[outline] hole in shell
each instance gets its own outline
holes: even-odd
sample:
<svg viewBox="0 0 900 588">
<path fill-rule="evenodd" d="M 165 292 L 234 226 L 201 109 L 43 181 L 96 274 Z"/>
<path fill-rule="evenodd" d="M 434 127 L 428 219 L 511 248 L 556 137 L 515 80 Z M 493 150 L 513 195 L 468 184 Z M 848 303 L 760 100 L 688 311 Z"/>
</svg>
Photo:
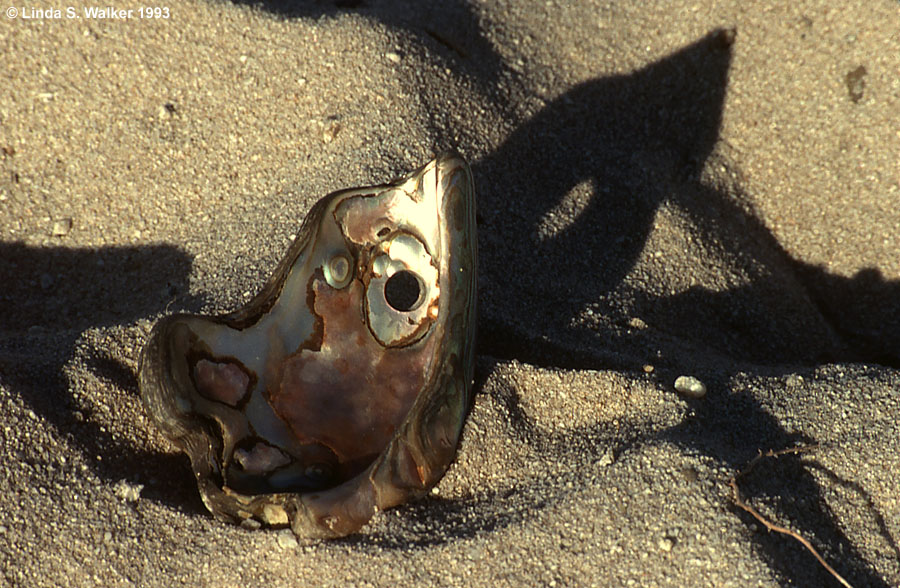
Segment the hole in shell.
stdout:
<svg viewBox="0 0 900 588">
<path fill-rule="evenodd" d="M 388 227 L 384 227 L 378 231 L 377 234 L 378 237 L 384 237 L 390 233 L 390 228 Z"/>
<path fill-rule="evenodd" d="M 400 312 L 408 312 L 415 309 L 421 303 L 422 297 L 422 288 L 419 278 L 411 272 L 406 270 L 401 270 L 392 275 L 386 282 L 384 288 L 384 293 L 385 299 L 389 306 Z"/>
</svg>

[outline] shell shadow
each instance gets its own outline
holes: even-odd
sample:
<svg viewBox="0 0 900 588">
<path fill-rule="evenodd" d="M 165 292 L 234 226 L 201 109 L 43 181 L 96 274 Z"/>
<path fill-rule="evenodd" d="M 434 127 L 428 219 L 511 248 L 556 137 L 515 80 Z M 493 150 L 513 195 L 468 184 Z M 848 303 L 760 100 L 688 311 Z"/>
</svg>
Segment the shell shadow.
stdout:
<svg viewBox="0 0 900 588">
<path fill-rule="evenodd" d="M 479 191 L 480 287 L 479 354 L 553 368 L 638 370 L 651 357 L 660 378 L 672 376 L 685 365 L 725 377 L 722 365 L 777 374 L 834 361 L 866 361 L 891 366 L 900 358 L 897 323 L 900 312 L 900 282 L 883 280 L 874 268 L 848 280 L 791 258 L 755 213 L 738 185 L 711 185 L 703 179 L 707 164 L 732 165 L 717 147 L 735 30 L 717 30 L 695 43 L 633 74 L 596 79 L 576 86 L 520 126 L 501 146 L 473 166 Z M 672 442 L 739 472 L 759 447 L 783 448 L 796 440 L 751 395 L 712 394 L 680 425 L 627 443 Z M 645 250 L 657 215 L 664 206 L 681 212 L 693 225 L 699 238 L 719 249 L 727 263 L 751 279 L 745 285 L 718 291 L 699 286 L 677 295 L 622 284 Z M 826 510 L 821 487 L 801 466 L 792 473 L 789 493 L 799 492 L 813 504 L 795 525 L 844 558 L 840 569 L 860 585 L 887 585 L 841 530 L 839 522 Z M 832 581 L 811 557 L 786 549 L 779 538 L 755 537 L 768 563 L 787 584 Z M 589 432 L 575 429 L 558 433 L 572 441 Z M 630 318 L 638 316 L 653 329 L 630 328 Z M 582 319 L 587 308 L 602 319 L 586 324 Z M 576 219 L 568 224 L 556 222 L 557 216 Z M 492 496 L 472 498 L 477 507 Z M 711 359 L 707 365 L 694 365 L 704 355 Z M 859 304 L 874 299 L 882 306 Z"/>
<path fill-rule="evenodd" d="M 123 479 L 145 482 L 144 497 L 160 500 L 189 512 L 205 512 L 198 497 L 190 505 L 175 497 L 197 495 L 189 468 L 182 456 L 141 450 L 101 425 L 92 415 L 96 407 L 91 399 L 76 399 L 64 371 L 65 364 L 73 358 L 79 337 L 87 329 L 126 324 L 162 313 L 173 299 L 180 306 L 198 307 L 200 300 L 187 294 L 191 257 L 178 247 L 167 245 L 98 248 L 32 247 L 18 242 L 0 243 L 0 305 L 4 310 L 0 322 L 0 377 L 5 385 L 79 451 L 98 476 L 112 482 Z M 116 357 L 104 349 L 93 349 L 85 361 L 86 367 L 113 388 L 134 397 L 127 401 L 136 402 L 137 386 L 132 363 L 138 358 Z M 157 474 L 179 472 L 148 484 L 148 471 Z M 45 460 L 48 456 L 40 454 L 24 459 Z"/>
<path fill-rule="evenodd" d="M 836 361 L 868 361 L 894 367 L 900 359 L 900 281 L 884 280 L 877 268 L 868 268 L 849 280 L 792 258 L 757 216 L 739 185 L 710 185 L 702 176 L 711 163 L 740 175 L 717 144 L 735 31 L 718 29 L 697 42 L 632 74 L 595 79 L 578 85 L 523 123 L 498 149 L 473 165 L 479 196 L 481 353 L 555 367 L 641 367 L 648 347 L 658 346 L 664 363 L 688 360 L 680 351 L 687 340 L 711 354 L 757 365 L 812 365 Z M 678 294 L 638 289 L 622 280 L 636 268 L 661 209 L 676 211 L 690 222 L 695 237 L 721 254 L 721 262 L 750 283 L 716 291 L 700 285 Z M 634 316 L 653 326 L 653 338 L 628 324 Z M 692 265 L 667 258 L 674 270 Z M 601 320 L 583 321 L 587 309 Z"/>
</svg>

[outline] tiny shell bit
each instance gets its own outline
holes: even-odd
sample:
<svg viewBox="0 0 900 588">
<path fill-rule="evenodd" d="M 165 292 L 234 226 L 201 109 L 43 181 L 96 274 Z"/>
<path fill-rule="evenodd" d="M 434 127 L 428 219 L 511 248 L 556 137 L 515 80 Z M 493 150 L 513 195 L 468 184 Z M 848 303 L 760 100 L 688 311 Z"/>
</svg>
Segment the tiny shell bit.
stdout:
<svg viewBox="0 0 900 588">
<path fill-rule="evenodd" d="M 296 239 L 261 292 L 244 308 L 219 317 L 181 314 L 165 317 L 156 324 L 140 356 L 139 383 L 145 407 L 162 433 L 189 456 L 203 501 L 212 513 L 231 522 L 291 527 L 299 537 L 339 537 L 358 531 L 375 513 L 424 494 L 439 481 L 453 459 L 471 399 L 474 357 L 476 252 L 475 197 L 471 171 L 460 155 L 445 153 L 410 175 L 390 184 L 335 192 L 318 201 L 309 212 Z"/>
</svg>

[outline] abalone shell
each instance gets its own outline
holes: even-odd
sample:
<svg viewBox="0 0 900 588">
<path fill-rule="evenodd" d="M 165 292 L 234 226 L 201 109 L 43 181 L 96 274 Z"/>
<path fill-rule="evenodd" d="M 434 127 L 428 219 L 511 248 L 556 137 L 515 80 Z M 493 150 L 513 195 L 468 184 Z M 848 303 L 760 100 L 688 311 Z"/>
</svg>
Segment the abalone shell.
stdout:
<svg viewBox="0 0 900 588">
<path fill-rule="evenodd" d="M 454 457 L 472 395 L 476 293 L 476 240 L 474 188 L 470 169 L 459 155 L 447 152 L 406 177 L 388 184 L 340 191 L 321 198 L 309 212 L 293 244 L 261 292 L 247 306 L 224 316 L 177 314 L 160 319 L 140 355 L 139 382 L 145 407 L 160 430 L 189 457 L 201 496 L 212 514 L 232 522 L 290 527 L 300 536 L 337 537 L 357 531 L 377 512 L 423 494 L 439 481 Z"/>
</svg>

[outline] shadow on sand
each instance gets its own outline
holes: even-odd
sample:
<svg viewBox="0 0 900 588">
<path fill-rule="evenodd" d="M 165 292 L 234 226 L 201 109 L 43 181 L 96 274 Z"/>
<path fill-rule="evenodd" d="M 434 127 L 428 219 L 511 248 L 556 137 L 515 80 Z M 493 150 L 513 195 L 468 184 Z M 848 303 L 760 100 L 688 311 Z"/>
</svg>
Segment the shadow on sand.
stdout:
<svg viewBox="0 0 900 588">
<path fill-rule="evenodd" d="M 176 297 L 180 306 L 196 307 L 200 302 L 185 295 L 192 261 L 181 249 L 167 245 L 82 249 L 59 247 L 33 247 L 14 242 L 0 244 L 0 306 L 4 310 L 0 325 L 0 379 L 74 446 L 81 450 L 100 478 L 113 482 L 123 479 L 147 481 L 147 476 L 155 474 L 161 486 L 148 485 L 143 495 L 192 512 L 205 512 L 197 494 L 187 461 L 180 456 L 142 451 L 108 431 L 92 418 L 92 400 L 76 400 L 64 371 L 65 364 L 73 357 L 77 340 L 87 329 L 126 324 L 161 313 Z M 138 395 L 132 358 L 112 357 L 105 349 L 95 349 L 86 362 L 89 370 L 125 395 Z M 171 476 L 172 471 L 184 472 L 184 476 Z M 187 505 L 184 496 L 197 498 Z"/>
</svg>

